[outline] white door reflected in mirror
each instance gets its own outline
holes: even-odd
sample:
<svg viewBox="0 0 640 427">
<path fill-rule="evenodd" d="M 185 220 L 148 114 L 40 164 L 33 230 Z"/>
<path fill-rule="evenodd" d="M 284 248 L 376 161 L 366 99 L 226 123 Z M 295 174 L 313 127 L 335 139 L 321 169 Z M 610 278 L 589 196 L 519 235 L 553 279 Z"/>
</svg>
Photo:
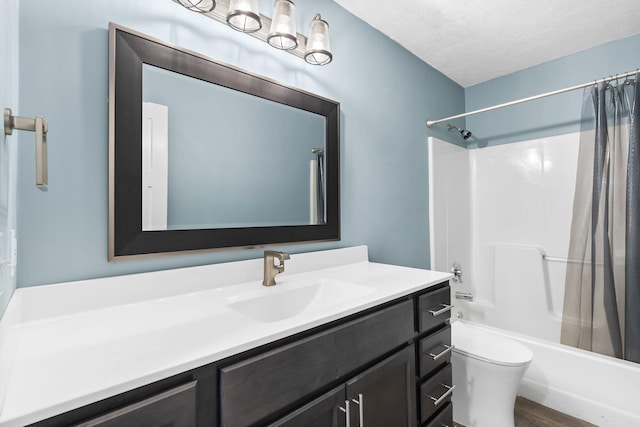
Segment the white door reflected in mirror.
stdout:
<svg viewBox="0 0 640 427">
<path fill-rule="evenodd" d="M 167 230 L 168 167 L 168 106 L 149 102 L 143 102 L 142 147 L 143 151 L 142 186 L 142 225 L 143 231 Z"/>
</svg>

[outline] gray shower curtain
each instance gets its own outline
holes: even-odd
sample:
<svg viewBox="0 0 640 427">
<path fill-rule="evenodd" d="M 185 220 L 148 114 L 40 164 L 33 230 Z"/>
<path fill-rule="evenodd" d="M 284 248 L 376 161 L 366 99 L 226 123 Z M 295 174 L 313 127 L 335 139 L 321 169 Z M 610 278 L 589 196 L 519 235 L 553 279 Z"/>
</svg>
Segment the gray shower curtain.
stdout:
<svg viewBox="0 0 640 427">
<path fill-rule="evenodd" d="M 640 120 L 640 87 L 637 73 L 635 78 L 599 84 L 585 90 L 576 187 L 566 277 L 561 342 L 580 348 L 640 363 Z"/>
</svg>

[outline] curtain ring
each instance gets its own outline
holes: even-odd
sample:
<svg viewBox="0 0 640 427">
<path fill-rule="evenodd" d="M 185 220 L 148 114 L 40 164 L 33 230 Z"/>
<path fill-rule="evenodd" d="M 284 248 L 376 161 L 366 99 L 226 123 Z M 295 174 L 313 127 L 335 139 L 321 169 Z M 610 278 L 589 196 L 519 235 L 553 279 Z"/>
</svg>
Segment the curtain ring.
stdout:
<svg viewBox="0 0 640 427">
<path fill-rule="evenodd" d="M 611 87 L 610 82 L 612 81 L 613 77 L 612 75 L 609 75 L 609 77 L 604 79 L 604 88 L 605 90 L 609 90 Z"/>
</svg>

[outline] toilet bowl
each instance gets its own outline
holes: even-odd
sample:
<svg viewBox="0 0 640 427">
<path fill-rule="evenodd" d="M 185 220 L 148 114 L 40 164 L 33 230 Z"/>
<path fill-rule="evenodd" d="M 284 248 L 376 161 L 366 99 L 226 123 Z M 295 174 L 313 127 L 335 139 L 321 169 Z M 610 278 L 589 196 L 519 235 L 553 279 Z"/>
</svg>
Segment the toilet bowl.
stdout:
<svg viewBox="0 0 640 427">
<path fill-rule="evenodd" d="M 452 397 L 454 420 L 467 427 L 514 427 L 514 405 L 519 384 L 533 357 L 531 350 L 519 343 L 499 335 L 477 328 L 463 321 L 452 322 L 452 342 L 455 347 L 452 352 L 453 382 L 456 387 Z"/>
</svg>

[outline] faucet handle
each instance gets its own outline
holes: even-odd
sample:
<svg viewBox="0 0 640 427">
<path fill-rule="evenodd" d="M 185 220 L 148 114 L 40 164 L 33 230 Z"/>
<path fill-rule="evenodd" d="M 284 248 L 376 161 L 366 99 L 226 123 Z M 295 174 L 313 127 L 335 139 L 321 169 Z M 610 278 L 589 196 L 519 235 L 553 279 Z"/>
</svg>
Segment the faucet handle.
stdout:
<svg viewBox="0 0 640 427">
<path fill-rule="evenodd" d="M 462 272 L 460 263 L 458 261 L 454 261 L 453 263 L 450 271 L 454 274 L 453 281 L 454 282 L 463 283 L 462 276 Z"/>
<path fill-rule="evenodd" d="M 265 250 L 264 255 L 265 259 L 269 257 L 277 258 L 279 261 L 281 266 L 284 265 L 284 261 L 290 259 L 290 255 L 287 253 L 279 251 L 269 250 Z"/>
<path fill-rule="evenodd" d="M 276 258 L 277 258 L 279 262 L 278 270 L 281 274 L 284 270 L 284 261 L 290 259 L 290 255 L 287 253 L 281 252 L 277 252 Z"/>
</svg>

